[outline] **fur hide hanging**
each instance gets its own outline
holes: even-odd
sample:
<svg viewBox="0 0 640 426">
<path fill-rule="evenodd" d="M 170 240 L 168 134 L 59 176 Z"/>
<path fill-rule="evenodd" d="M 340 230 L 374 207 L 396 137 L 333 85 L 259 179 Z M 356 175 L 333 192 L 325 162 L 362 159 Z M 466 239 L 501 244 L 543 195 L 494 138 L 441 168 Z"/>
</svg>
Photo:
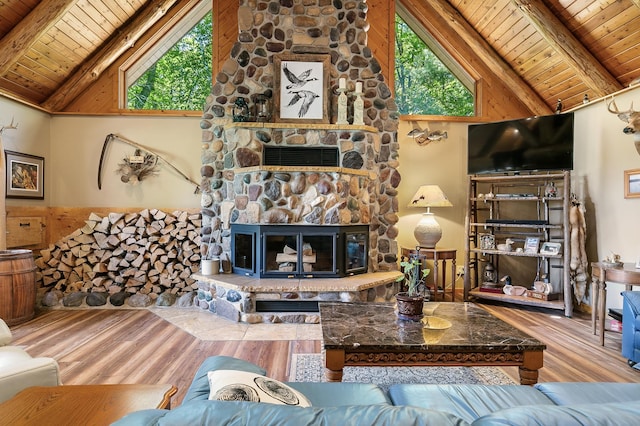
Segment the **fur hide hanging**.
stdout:
<svg viewBox="0 0 640 426">
<path fill-rule="evenodd" d="M 570 275 L 575 297 L 578 304 L 582 303 L 586 294 L 588 263 L 586 252 L 586 226 L 583 203 L 578 202 L 574 197 L 569 213 L 570 235 Z"/>
</svg>

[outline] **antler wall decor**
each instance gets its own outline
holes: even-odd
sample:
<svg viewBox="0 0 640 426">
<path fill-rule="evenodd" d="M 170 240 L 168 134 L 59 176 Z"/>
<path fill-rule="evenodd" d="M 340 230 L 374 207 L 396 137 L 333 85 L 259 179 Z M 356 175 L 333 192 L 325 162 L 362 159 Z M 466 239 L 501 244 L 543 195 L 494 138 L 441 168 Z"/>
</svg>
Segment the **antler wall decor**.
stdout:
<svg viewBox="0 0 640 426">
<path fill-rule="evenodd" d="M 104 141 L 100 158 L 98 172 L 98 188 L 101 189 L 102 185 L 102 171 L 103 165 L 106 155 L 107 147 L 112 140 L 117 140 L 136 148 L 136 155 L 143 156 L 143 166 L 147 164 L 151 167 L 147 175 L 152 174 L 158 160 L 164 161 L 167 165 L 185 179 L 196 186 L 194 193 L 200 193 L 200 185 L 156 152 L 142 145 L 121 136 L 114 134 L 109 134 Z M 120 164 L 119 172 L 124 173 L 123 164 Z M 144 155 L 142 151 L 149 153 Z M 124 183 L 128 180 L 122 179 Z"/>
<path fill-rule="evenodd" d="M 14 118 L 12 118 L 12 120 L 10 124 L 8 125 L 4 125 L 0 126 L 0 135 L 7 129 L 17 129 L 18 124 L 16 122 L 14 125 Z"/>
<path fill-rule="evenodd" d="M 633 102 L 631 103 L 630 108 L 626 111 L 620 111 L 617 106 L 613 97 L 612 97 L 610 102 L 606 102 L 608 111 L 614 114 L 616 114 L 619 119 L 628 125 L 622 130 L 626 134 L 634 134 L 634 141 L 637 152 L 640 154 L 640 131 L 640 111 L 633 111 Z"/>
</svg>

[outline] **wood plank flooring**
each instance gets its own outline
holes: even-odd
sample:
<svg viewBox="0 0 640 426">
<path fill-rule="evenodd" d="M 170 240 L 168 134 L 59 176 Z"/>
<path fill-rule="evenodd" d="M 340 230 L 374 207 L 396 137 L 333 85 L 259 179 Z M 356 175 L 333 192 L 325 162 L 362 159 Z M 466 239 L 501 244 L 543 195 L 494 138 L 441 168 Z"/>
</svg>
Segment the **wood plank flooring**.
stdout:
<svg viewBox="0 0 640 426">
<path fill-rule="evenodd" d="M 255 363 L 265 368 L 270 376 L 279 380 L 288 380 L 291 353 L 321 353 L 321 341 L 284 340 L 268 341 L 203 341 L 182 330 L 147 310 L 107 309 L 87 309 L 83 310 L 54 310 L 41 312 L 31 321 L 11 328 L 14 336 L 13 344 L 22 346 L 33 356 L 47 356 L 55 358 L 60 364 L 63 384 L 135 383 L 172 383 L 180 389 L 173 400 L 174 407 L 180 404 L 195 372 L 205 358 L 216 354 L 238 357 Z M 481 304 L 490 312 L 544 342 L 547 346 L 544 357 L 545 366 L 540 371 L 539 381 L 595 381 L 636 382 L 640 380 L 640 372 L 630 368 L 620 353 L 620 333 L 607 332 L 605 347 L 599 346 L 597 336 L 592 334 L 590 319 L 583 315 L 570 318 L 560 316 L 554 311 L 487 304 Z M 503 368 L 515 381 L 518 376 L 517 367 Z"/>
</svg>

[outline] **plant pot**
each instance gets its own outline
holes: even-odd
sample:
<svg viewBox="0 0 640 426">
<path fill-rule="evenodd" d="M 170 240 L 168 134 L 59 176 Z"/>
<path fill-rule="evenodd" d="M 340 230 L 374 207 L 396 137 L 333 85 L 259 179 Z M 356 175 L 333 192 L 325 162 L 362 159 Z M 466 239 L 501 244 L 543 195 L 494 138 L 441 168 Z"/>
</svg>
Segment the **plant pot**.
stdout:
<svg viewBox="0 0 640 426">
<path fill-rule="evenodd" d="M 419 295 L 413 296 L 409 296 L 406 292 L 396 293 L 396 297 L 398 312 L 398 318 L 403 320 L 412 321 L 420 321 L 423 316 L 424 297 Z"/>
</svg>

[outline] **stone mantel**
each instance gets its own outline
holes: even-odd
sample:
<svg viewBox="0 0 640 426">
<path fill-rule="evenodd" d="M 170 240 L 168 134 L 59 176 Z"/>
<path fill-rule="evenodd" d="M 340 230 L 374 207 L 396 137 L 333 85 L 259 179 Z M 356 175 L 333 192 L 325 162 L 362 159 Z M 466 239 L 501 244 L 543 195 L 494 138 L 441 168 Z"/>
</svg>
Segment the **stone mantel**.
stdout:
<svg viewBox="0 0 640 426">
<path fill-rule="evenodd" d="M 341 131 L 363 131 L 373 133 L 378 132 L 378 129 L 372 126 L 366 125 L 346 125 L 323 123 L 294 123 L 288 122 L 284 123 L 256 122 L 231 122 L 225 125 L 226 129 L 238 128 L 255 129 L 295 129 L 318 130 Z"/>
<path fill-rule="evenodd" d="M 370 179 L 376 179 L 377 175 L 374 171 L 341 167 L 313 166 L 273 166 L 263 165 L 261 166 L 256 166 L 239 168 L 234 171 L 237 174 L 239 174 L 265 171 L 272 172 L 307 172 L 330 173 L 336 173 L 361 176 L 367 177 Z"/>
</svg>

